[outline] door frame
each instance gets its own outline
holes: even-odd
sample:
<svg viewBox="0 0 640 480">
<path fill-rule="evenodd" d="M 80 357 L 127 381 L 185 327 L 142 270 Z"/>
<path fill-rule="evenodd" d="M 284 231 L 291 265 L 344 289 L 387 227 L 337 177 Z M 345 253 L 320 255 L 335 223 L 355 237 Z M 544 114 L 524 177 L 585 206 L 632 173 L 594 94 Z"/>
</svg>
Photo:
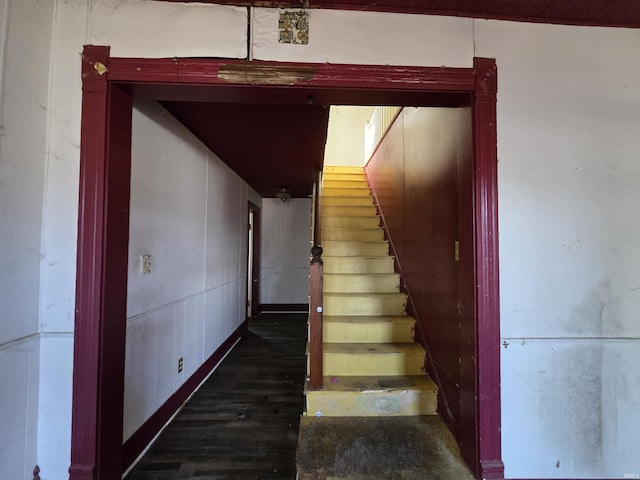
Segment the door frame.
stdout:
<svg viewBox="0 0 640 480">
<path fill-rule="evenodd" d="M 151 86 L 159 91 L 182 86 L 208 87 L 207 93 L 197 98 L 204 101 L 211 92 L 233 91 L 235 95 L 254 95 L 267 89 L 275 95 L 312 88 L 319 92 L 338 92 L 357 96 L 367 92 L 384 91 L 396 95 L 432 95 L 467 94 L 472 98 L 474 150 L 474 218 L 476 262 L 476 315 L 475 324 L 476 382 L 469 429 L 475 433 L 473 458 L 466 458 L 477 478 L 502 479 L 504 474 L 501 452 L 498 242 L 497 142 L 496 118 L 497 69 L 494 59 L 474 58 L 473 68 L 415 67 L 266 62 L 223 59 L 143 59 L 110 57 L 109 46 L 84 46 L 82 58 L 82 100 L 78 235 L 70 480 L 121 478 L 124 468 L 122 454 L 122 423 L 126 329 L 127 266 L 129 222 L 132 99 L 138 88 Z"/>
<path fill-rule="evenodd" d="M 248 276 L 247 282 L 253 279 L 251 285 L 251 310 L 250 315 L 252 319 L 258 316 L 260 301 L 260 252 L 261 218 L 260 207 L 249 201 L 248 204 L 248 212 L 253 212 L 253 222 L 249 226 L 252 230 L 252 235 L 249 236 L 251 243 L 248 247 L 248 253 L 251 248 L 251 263 L 249 266 L 249 255 L 247 268 Z M 249 301 L 249 291 L 247 291 L 247 301 Z"/>
</svg>

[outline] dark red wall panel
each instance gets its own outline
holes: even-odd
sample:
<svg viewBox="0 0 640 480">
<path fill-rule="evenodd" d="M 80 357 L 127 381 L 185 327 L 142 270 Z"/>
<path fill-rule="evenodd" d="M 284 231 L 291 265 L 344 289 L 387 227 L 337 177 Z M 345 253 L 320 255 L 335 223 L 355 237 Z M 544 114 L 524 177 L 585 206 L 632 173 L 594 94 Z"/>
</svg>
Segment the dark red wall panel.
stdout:
<svg viewBox="0 0 640 480">
<path fill-rule="evenodd" d="M 473 361 L 473 352 L 463 348 L 462 332 L 474 329 L 474 298 L 473 277 L 473 219 L 471 182 L 473 165 L 472 154 L 471 108 L 405 108 L 394 124 L 367 166 L 367 171 L 397 259 L 404 283 L 411 297 L 410 309 L 419 323 L 416 336 L 431 352 L 433 364 L 428 366 L 441 387 L 440 412 L 458 437 L 460 428 L 461 395 L 475 395 L 474 383 L 461 384 L 461 366 Z M 458 262 L 455 257 L 455 242 L 460 241 L 465 255 Z M 462 351 L 470 357 L 461 362 Z"/>
</svg>

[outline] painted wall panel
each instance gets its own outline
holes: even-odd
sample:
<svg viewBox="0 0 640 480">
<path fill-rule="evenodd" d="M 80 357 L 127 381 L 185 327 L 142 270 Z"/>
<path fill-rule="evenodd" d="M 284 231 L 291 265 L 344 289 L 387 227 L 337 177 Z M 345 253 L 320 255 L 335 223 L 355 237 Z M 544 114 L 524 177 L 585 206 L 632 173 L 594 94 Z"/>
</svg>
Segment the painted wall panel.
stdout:
<svg viewBox="0 0 640 480">
<path fill-rule="evenodd" d="M 635 152 L 640 148 L 640 85 L 637 80 L 640 69 L 640 60 L 633 52 L 640 39 L 636 30 L 518 25 L 498 22 L 479 22 L 477 28 L 477 45 L 479 54 L 497 57 L 500 75 L 498 113 L 501 243 L 503 292 L 502 297 L 503 332 L 504 336 L 628 336 L 639 337 L 640 327 L 633 312 L 640 308 L 640 222 L 640 207 L 637 201 L 637 186 L 640 181 L 640 169 Z M 532 59 L 537 63 L 532 76 Z M 510 42 L 499 41 L 507 36 Z"/>
<path fill-rule="evenodd" d="M 458 179 L 460 167 L 471 168 L 471 153 L 470 110 L 447 108 L 405 108 L 391 128 L 367 167 L 373 187 L 402 271 L 403 279 L 411 294 L 419 325 L 416 336 L 417 340 L 428 345 L 453 417 L 449 419 L 457 433 L 462 417 L 461 390 L 474 397 L 474 376 L 462 383 L 460 373 L 462 340 L 460 325 L 463 319 L 459 314 L 462 299 L 473 306 L 473 292 L 460 292 L 459 278 L 463 266 L 473 265 L 472 258 L 461 259 L 460 263 L 454 260 L 454 241 L 460 240 L 459 227 L 470 222 L 471 212 L 459 212 L 458 202 L 459 192 Z M 470 325 L 469 329 L 473 332 L 473 316 L 464 318 Z M 444 403 L 439 410 L 446 415 Z M 476 354 L 472 351 L 466 354 L 472 357 Z M 471 418 L 467 420 L 473 424 L 475 420 Z"/>
<path fill-rule="evenodd" d="M 448 17 L 435 17 L 400 14 L 388 14 L 377 12 L 355 12 L 313 9 L 309 11 L 309 45 L 282 44 L 278 42 L 279 9 L 255 8 L 253 20 L 253 38 L 252 53 L 254 59 L 269 60 L 332 63 L 451 66 L 470 67 L 473 55 L 473 24 L 471 19 Z"/>
<path fill-rule="evenodd" d="M 284 202 L 276 198 L 265 198 L 262 203 L 261 218 L 261 270 L 260 275 L 261 281 L 260 304 L 307 304 L 309 292 L 308 284 L 311 228 L 310 220 L 311 212 L 311 199 L 304 199 L 294 198 Z"/>
<path fill-rule="evenodd" d="M 45 333 L 41 335 L 38 416 L 38 433 L 37 462 L 41 469 L 41 477 L 55 479 L 67 477 L 70 460 L 71 422 L 72 375 L 73 371 L 73 335 L 68 333 Z"/>
<path fill-rule="evenodd" d="M 38 336 L 31 337 L 0 346 L 0 386 L 0 455 L 1 477 L 6 479 L 21 478 L 31 478 L 33 469 L 37 463 L 38 412 L 39 388 L 40 340 Z"/>
<path fill-rule="evenodd" d="M 233 7 L 210 4 L 186 4 L 167 2 L 152 2 L 140 0 L 98 0 L 92 2 L 89 20 L 87 28 L 90 42 L 96 45 L 110 45 L 114 56 L 129 56 L 159 58 L 166 57 L 214 57 L 245 58 L 247 54 L 246 38 L 247 34 L 247 8 Z M 144 26 L 141 33 L 141 18 Z"/>
<path fill-rule="evenodd" d="M 331 106 L 330 111 L 324 160 L 324 165 L 353 166 L 361 166 L 365 164 L 364 151 L 364 127 L 374 113 L 375 107 L 361 106 Z"/>
<path fill-rule="evenodd" d="M 134 316 L 158 306 L 173 302 L 204 289 L 205 266 L 202 260 L 206 239 L 204 219 L 207 211 L 207 189 L 206 178 L 208 166 L 206 148 L 194 140 L 189 132 L 178 124 L 176 120 L 156 103 L 146 103 L 138 102 L 133 113 L 132 164 L 129 260 L 127 316 Z M 151 254 L 151 274 L 141 274 L 141 257 L 145 254 Z"/>
<path fill-rule="evenodd" d="M 73 332 L 75 297 L 75 286 L 80 133 L 81 95 L 80 59 L 81 45 L 86 42 L 87 1 L 75 0 L 70 2 L 57 2 L 51 44 L 49 116 L 49 128 L 46 183 L 44 194 L 44 216 L 42 242 L 43 254 L 41 272 L 41 327 L 44 332 Z"/>
<path fill-rule="evenodd" d="M 0 5 L 0 21 L 2 25 L 0 56 L 2 71 L 0 75 L 0 122 L 2 126 L 0 145 L 0 300 L 3 312 L 0 322 L 0 345 L 39 332 L 39 310 L 38 306 L 40 261 L 42 255 L 40 241 L 42 221 L 42 208 L 47 130 L 47 121 L 49 45 L 52 26 L 53 1 L 45 2 L 7 0 Z"/>
</svg>

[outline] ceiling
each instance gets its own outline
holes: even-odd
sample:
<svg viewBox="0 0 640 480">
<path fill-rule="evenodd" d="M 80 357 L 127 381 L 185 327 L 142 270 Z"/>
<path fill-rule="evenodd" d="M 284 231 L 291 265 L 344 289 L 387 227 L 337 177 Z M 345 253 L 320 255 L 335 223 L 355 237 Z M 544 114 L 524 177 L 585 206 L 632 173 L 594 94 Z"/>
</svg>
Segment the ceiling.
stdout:
<svg viewBox="0 0 640 480">
<path fill-rule="evenodd" d="M 361 91 L 342 92 L 334 90 L 329 93 L 318 91 L 270 88 L 268 96 L 258 89 L 212 90 L 195 89 L 191 92 L 180 91 L 177 95 L 171 87 L 149 86 L 141 94 L 146 97 L 161 100 L 164 106 L 263 197 L 273 197 L 282 188 L 286 188 L 293 197 L 306 197 L 310 195 L 316 172 L 322 168 L 330 105 L 452 105 L 461 102 L 460 97 L 404 98 L 401 94 Z M 245 6 L 301 8 L 306 3 L 309 8 L 321 8 L 461 16 L 466 17 L 566 24 L 640 28 L 640 0 L 281 0 L 277 1 L 221 0 L 197 0 L 201 2 Z"/>
<path fill-rule="evenodd" d="M 311 194 L 316 172 L 322 168 L 329 113 L 329 107 L 308 105 L 244 104 L 163 101 L 165 108 L 182 123 L 211 150 L 263 197 L 274 197 L 283 187 L 294 197 L 306 197 Z"/>
</svg>

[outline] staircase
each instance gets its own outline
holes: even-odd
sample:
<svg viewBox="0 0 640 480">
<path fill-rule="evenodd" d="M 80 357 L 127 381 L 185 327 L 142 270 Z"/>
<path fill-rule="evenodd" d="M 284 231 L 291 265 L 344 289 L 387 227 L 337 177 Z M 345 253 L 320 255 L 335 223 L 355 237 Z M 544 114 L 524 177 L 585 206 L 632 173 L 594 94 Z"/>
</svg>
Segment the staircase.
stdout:
<svg viewBox="0 0 640 480">
<path fill-rule="evenodd" d="M 400 292 L 400 278 L 394 271 L 394 263 L 362 168 L 346 167 L 325 167 L 321 206 L 321 233 L 324 265 L 323 336 L 322 354 L 324 374 L 321 390 L 305 387 L 306 411 L 301 419 L 297 453 L 297 480 L 452 480 L 473 480 L 453 437 L 436 412 L 437 388 L 424 371 L 426 351 L 414 341 L 415 320 L 406 314 L 406 295 Z"/>
<path fill-rule="evenodd" d="M 400 292 L 400 278 L 394 271 L 394 264 L 362 167 L 325 167 L 321 208 L 322 242 L 324 267 L 323 386 L 321 390 L 306 389 L 306 415 L 316 417 L 375 417 L 432 415 L 436 414 L 437 388 L 424 372 L 425 350 L 414 341 L 415 320 L 406 314 L 406 295 Z"/>
</svg>

